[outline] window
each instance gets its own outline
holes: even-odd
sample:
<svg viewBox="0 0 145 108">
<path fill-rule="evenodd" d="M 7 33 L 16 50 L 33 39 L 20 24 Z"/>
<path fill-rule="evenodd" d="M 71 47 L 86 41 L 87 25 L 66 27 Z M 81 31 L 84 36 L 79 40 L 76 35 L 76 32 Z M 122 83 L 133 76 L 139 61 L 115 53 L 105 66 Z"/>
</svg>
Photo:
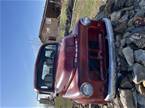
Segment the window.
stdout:
<svg viewBox="0 0 145 108">
<path fill-rule="evenodd" d="M 54 70 L 55 66 L 53 65 L 55 65 L 56 51 L 57 50 L 56 47 L 57 49 L 56 45 L 49 45 L 45 46 L 44 54 L 44 58 L 45 58 L 43 63 L 42 70 L 41 80 L 42 84 L 41 82 L 41 88 L 43 89 L 48 88 L 46 89 L 51 89 L 53 87 L 54 79 Z"/>
</svg>

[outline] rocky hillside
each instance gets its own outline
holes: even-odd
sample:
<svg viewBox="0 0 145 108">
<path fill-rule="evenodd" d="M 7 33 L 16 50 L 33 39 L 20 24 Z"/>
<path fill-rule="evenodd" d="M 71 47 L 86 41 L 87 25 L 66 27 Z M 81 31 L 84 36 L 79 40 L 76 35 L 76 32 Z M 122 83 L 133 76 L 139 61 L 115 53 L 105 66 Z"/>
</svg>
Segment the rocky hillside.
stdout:
<svg viewBox="0 0 145 108">
<path fill-rule="evenodd" d="M 117 73 L 118 81 L 117 86 L 118 84 L 117 94 L 115 100 L 111 103 L 107 105 L 104 105 L 103 108 L 145 108 L 145 0 L 108 0 L 105 5 L 101 6 L 100 9 L 99 13 L 96 15 L 96 19 L 100 19 L 104 17 L 107 17 L 111 19 L 114 32 L 116 50 L 117 68 Z"/>
</svg>

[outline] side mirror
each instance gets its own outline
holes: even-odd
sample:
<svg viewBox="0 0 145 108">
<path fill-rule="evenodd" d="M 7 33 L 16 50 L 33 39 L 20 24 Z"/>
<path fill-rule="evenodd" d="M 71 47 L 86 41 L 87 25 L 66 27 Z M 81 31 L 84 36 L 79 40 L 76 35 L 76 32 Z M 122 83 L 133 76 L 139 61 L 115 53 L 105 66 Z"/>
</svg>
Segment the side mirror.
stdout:
<svg viewBox="0 0 145 108">
<path fill-rule="evenodd" d="M 56 62 L 57 56 L 58 44 L 56 43 L 48 43 L 46 44 L 45 44 L 41 46 L 39 51 L 38 54 L 36 61 L 35 67 L 34 84 L 34 88 L 38 93 L 45 94 L 49 94 L 54 92 L 55 75 L 56 71 Z"/>
<path fill-rule="evenodd" d="M 43 94 L 37 94 L 37 102 L 38 100 L 40 104 L 54 105 L 55 103 L 53 96 L 52 98 L 51 95 Z"/>
</svg>

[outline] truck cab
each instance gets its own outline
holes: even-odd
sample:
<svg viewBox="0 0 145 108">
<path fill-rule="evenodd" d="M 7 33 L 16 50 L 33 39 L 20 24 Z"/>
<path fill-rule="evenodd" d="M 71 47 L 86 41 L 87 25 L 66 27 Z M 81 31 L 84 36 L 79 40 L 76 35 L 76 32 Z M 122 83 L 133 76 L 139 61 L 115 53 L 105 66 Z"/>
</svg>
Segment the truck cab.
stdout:
<svg viewBox="0 0 145 108">
<path fill-rule="evenodd" d="M 97 21 L 90 19 L 86 17 L 81 19 L 80 19 L 72 31 L 69 35 L 64 37 L 59 43 L 53 42 L 49 42 L 41 46 L 38 55 L 35 66 L 35 76 L 34 87 L 38 94 L 46 94 L 48 99 L 54 99 L 58 95 L 64 98 L 70 99 L 78 103 L 85 104 L 104 104 L 110 101 L 114 98 L 115 94 L 115 88 L 116 64 L 115 57 L 113 33 L 111 24 L 109 19 L 105 18 Z"/>
</svg>

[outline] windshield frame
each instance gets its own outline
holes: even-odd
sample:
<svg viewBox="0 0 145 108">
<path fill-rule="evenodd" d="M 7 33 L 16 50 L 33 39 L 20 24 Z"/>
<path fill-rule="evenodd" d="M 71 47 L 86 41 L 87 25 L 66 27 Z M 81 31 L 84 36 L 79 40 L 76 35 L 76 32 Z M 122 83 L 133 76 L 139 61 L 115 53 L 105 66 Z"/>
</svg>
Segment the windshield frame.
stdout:
<svg viewBox="0 0 145 108">
<path fill-rule="evenodd" d="M 34 82 L 34 88 L 37 92 L 47 94 L 51 92 L 54 92 L 55 76 L 56 74 L 56 66 L 58 51 L 58 43 L 47 43 L 43 45 L 42 45 L 39 50 L 35 65 L 35 69 Z M 46 62 L 45 51 L 45 47 L 49 45 L 56 45 L 55 55 L 53 65 L 53 81 L 52 88 L 41 88 L 42 84 L 42 79 L 43 67 L 45 60 Z"/>
</svg>

